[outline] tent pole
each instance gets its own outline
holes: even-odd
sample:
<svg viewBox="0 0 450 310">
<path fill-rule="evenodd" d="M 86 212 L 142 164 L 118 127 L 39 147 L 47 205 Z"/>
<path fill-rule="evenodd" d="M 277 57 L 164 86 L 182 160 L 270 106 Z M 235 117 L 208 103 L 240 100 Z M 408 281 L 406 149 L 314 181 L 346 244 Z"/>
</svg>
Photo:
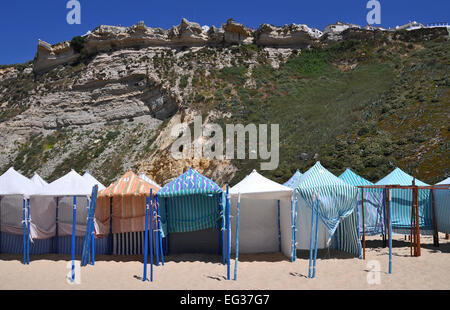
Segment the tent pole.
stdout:
<svg viewBox="0 0 450 310">
<path fill-rule="evenodd" d="M 154 237 L 155 244 L 156 262 L 156 266 L 159 266 L 159 244 L 158 229 L 159 229 L 157 220 L 156 207 L 156 199 L 152 198 L 153 199 L 155 208 L 154 208 L 152 216 L 152 221 L 154 221 L 154 231 L 152 232 Z"/>
<path fill-rule="evenodd" d="M 296 261 L 297 255 L 297 224 L 298 206 L 298 200 L 296 199 L 294 199 L 294 241 L 295 239 L 294 246 L 294 261 Z"/>
<path fill-rule="evenodd" d="M 279 252 L 281 252 L 281 235 L 280 218 L 280 200 L 277 200 L 278 223 L 278 243 L 279 247 L 278 245 Z"/>
<path fill-rule="evenodd" d="M 362 217 L 363 235 L 363 257 L 364 261 L 366 257 L 365 253 L 366 251 L 365 238 L 365 215 L 364 198 L 364 188 L 361 188 L 361 194 L 362 212 Z"/>
<path fill-rule="evenodd" d="M 420 257 L 421 255 L 421 250 L 420 237 L 419 212 L 418 193 L 418 189 L 416 186 L 415 190 L 416 202 L 416 226 L 417 244 L 417 256 Z"/>
<path fill-rule="evenodd" d="M 95 265 L 95 232 L 94 227 L 91 236 L 92 234 L 92 241 L 91 239 L 92 243 L 91 245 L 92 257 L 92 265 Z"/>
<path fill-rule="evenodd" d="M 391 195 L 389 190 L 387 191 L 388 197 L 388 204 L 387 204 L 389 215 L 389 224 L 388 222 L 389 228 L 389 274 L 392 274 L 392 211 L 391 202 L 392 200 Z"/>
<path fill-rule="evenodd" d="M 437 227 L 436 215 L 435 210 L 435 202 L 434 195 L 434 191 L 432 188 L 431 193 L 432 212 L 433 214 L 433 227 L 434 231 L 433 238 L 433 243 L 435 247 L 439 247 L 439 237 Z"/>
<path fill-rule="evenodd" d="M 313 201 L 312 212 L 311 221 L 311 225 L 310 244 L 310 248 L 309 265 L 309 269 L 308 278 L 311 278 L 312 276 L 312 266 L 313 248 L 313 239 L 314 233 L 313 235 L 314 229 L 314 218 L 315 214 L 314 207 L 314 203 Z"/>
<path fill-rule="evenodd" d="M 58 242 L 59 244 L 58 227 L 58 221 L 59 221 L 58 217 L 59 201 L 59 197 L 56 197 L 56 219 L 55 236 L 55 253 L 58 253 L 59 251 L 59 247 Z"/>
<path fill-rule="evenodd" d="M 112 219 L 113 203 L 113 197 L 110 197 L 110 224 L 109 237 L 109 241 L 110 255 L 114 254 L 113 253 L 113 235 L 112 231 L 113 231 L 112 227 L 113 223 Z"/>
<path fill-rule="evenodd" d="M 160 254 L 162 266 L 164 266 L 164 256 L 163 252 L 162 233 L 162 227 L 160 217 L 159 202 L 159 198 L 157 194 L 156 197 L 156 203 L 157 213 L 158 229 L 158 233 L 160 245 Z"/>
<path fill-rule="evenodd" d="M 359 244 L 359 258 L 362 259 L 362 252 L 361 239 L 360 222 L 360 213 L 358 203 L 356 207 L 357 219 L 357 233 Z"/>
<path fill-rule="evenodd" d="M 234 277 L 235 282 L 237 279 L 237 270 L 239 251 L 239 222 L 240 204 L 240 192 L 238 195 L 237 209 L 236 226 L 236 255 L 235 260 Z"/>
<path fill-rule="evenodd" d="M 2 197 L 0 195 L 0 254 L 2 251 L 2 240 L 1 225 L 1 209 L 2 211 L 1 205 L 1 201 Z"/>
<path fill-rule="evenodd" d="M 27 264 L 31 263 L 30 262 L 30 257 L 29 259 L 30 253 L 30 237 L 31 233 L 30 231 L 31 227 L 30 222 L 31 222 L 30 211 L 30 201 L 28 197 L 27 202 Z"/>
<path fill-rule="evenodd" d="M 144 262 L 143 277 L 143 281 L 146 281 L 147 271 L 147 263 L 148 243 L 148 227 L 149 207 L 149 197 L 147 197 L 146 200 L 146 206 L 145 223 L 144 248 Z"/>
<path fill-rule="evenodd" d="M 76 224 L 76 215 L 77 201 L 76 196 L 73 196 L 73 216 L 72 235 L 72 278 L 72 282 L 74 282 L 75 278 L 75 244 Z"/>
<path fill-rule="evenodd" d="M 222 195 L 222 199 L 225 198 L 225 201 L 221 201 L 221 206 L 222 212 L 221 210 L 222 217 L 221 215 L 222 223 L 222 255 L 223 265 L 225 265 L 226 261 L 226 256 L 225 241 L 225 237 L 226 221 L 225 219 L 226 207 L 224 209 L 224 202 L 225 202 L 225 206 L 226 204 L 226 196 Z"/>
<path fill-rule="evenodd" d="M 410 226 L 410 255 L 413 256 L 413 231 L 414 213 L 414 194 L 413 190 L 411 190 L 412 194 L 412 202 L 411 209 Z"/>
<path fill-rule="evenodd" d="M 319 214 L 318 209 L 319 205 L 319 201 L 317 200 L 316 203 L 316 209 L 315 214 L 316 212 L 315 233 L 315 237 L 314 254 L 313 271 L 312 278 L 315 278 L 316 268 L 317 249 L 318 235 Z"/>
<path fill-rule="evenodd" d="M 150 220 L 150 227 L 149 231 L 150 237 L 150 280 L 152 283 L 153 279 L 153 221 L 151 217 Z M 153 215 L 153 199 L 151 199 L 152 195 L 152 193 L 151 192 L 150 199 L 150 214 Z"/>
<path fill-rule="evenodd" d="M 230 280 L 230 261 L 231 243 L 230 216 L 230 210 L 229 191 L 229 187 L 227 184 L 226 195 L 226 203 L 227 223 L 227 280 Z"/>
<path fill-rule="evenodd" d="M 23 200 L 23 257 L 23 264 L 26 264 L 26 237 L 27 233 L 26 218 L 26 206 L 25 197 Z"/>
<path fill-rule="evenodd" d="M 165 237 L 166 255 L 169 255 L 169 232 L 168 211 L 168 202 L 167 198 L 164 198 L 164 200 L 165 204 L 164 204 L 166 211 L 166 215 L 167 235 Z"/>
<path fill-rule="evenodd" d="M 291 248 L 291 262 L 294 262 L 294 256 L 295 240 L 295 236 L 294 217 L 294 208 L 293 199 L 291 196 L 291 225 L 292 231 Z"/>
</svg>

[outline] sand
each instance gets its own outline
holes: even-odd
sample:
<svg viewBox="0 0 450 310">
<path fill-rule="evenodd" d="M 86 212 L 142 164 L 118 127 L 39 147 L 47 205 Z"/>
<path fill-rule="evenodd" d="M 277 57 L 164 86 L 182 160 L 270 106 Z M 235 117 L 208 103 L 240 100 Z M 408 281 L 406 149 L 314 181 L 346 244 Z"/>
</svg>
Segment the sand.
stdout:
<svg viewBox="0 0 450 310">
<path fill-rule="evenodd" d="M 440 234 L 440 247 L 434 248 L 431 236 L 421 236 L 422 256 L 413 258 L 409 254 L 409 243 L 401 236 L 394 236 L 393 247 L 393 274 L 388 274 L 388 248 L 383 248 L 380 236 L 367 238 L 366 261 L 339 252 L 322 250 L 318 253 L 316 278 L 308 280 L 308 253 L 299 253 L 300 257 L 292 264 L 281 253 L 249 255 L 240 255 L 237 281 L 226 281 L 226 266 L 221 264 L 221 257 L 213 255 L 187 255 L 167 256 L 165 265 L 154 268 L 154 282 L 142 282 L 143 269 L 143 256 L 98 256 L 95 265 L 81 268 L 80 284 L 67 284 L 66 277 L 70 270 L 70 255 L 42 255 L 30 256 L 30 265 L 25 266 L 21 262 L 22 256 L 16 255 L 0 254 L 0 289 L 123 289 L 186 289 L 190 290 L 203 289 L 234 289 L 238 290 L 253 289 L 361 289 L 366 290 L 389 289 L 450 289 L 450 240 L 445 240 L 443 234 Z M 231 277 L 233 277 L 234 259 L 231 266 Z M 378 264 L 380 269 L 375 271 Z"/>
</svg>

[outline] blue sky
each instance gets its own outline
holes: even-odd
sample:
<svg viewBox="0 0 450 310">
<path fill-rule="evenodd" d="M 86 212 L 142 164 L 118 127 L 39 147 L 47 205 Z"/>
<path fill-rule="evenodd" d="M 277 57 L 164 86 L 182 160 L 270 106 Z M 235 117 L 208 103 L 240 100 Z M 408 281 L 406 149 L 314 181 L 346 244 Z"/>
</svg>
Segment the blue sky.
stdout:
<svg viewBox="0 0 450 310">
<path fill-rule="evenodd" d="M 366 5 L 369 0 L 322 0 L 296 1 L 286 0 L 282 1 L 268 0 L 249 1 L 241 0 L 213 1 L 209 0 L 172 1 L 132 0 L 78 0 L 81 4 L 81 25 L 69 25 L 66 21 L 66 16 L 69 10 L 65 8 L 68 0 L 40 0 L 36 1 L 3 1 L 0 5 L 0 32 L 2 43 L 0 49 L 0 64 L 22 63 L 34 59 L 38 38 L 53 44 L 83 34 L 101 24 L 130 26 L 142 19 L 147 26 L 167 28 L 178 24 L 183 17 L 201 24 L 219 26 L 231 17 L 236 21 L 256 29 L 262 22 L 280 25 L 293 23 L 304 24 L 322 29 L 327 25 L 339 20 L 365 25 L 367 12 Z M 379 0 L 381 4 L 381 26 L 390 27 L 416 20 L 424 23 L 449 22 L 450 0 Z"/>
</svg>

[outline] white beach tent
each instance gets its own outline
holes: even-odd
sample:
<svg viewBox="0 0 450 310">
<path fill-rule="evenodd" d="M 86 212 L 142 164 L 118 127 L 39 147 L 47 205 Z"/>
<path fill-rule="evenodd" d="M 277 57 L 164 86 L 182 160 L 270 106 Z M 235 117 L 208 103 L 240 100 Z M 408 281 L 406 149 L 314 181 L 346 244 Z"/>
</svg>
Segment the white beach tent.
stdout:
<svg viewBox="0 0 450 310">
<path fill-rule="evenodd" d="M 106 187 L 102 184 L 94 177 L 88 172 L 90 171 L 86 171 L 84 175 L 83 174 L 83 178 L 87 180 L 88 181 L 91 188 L 95 185 L 98 185 L 98 191 L 105 189 Z"/>
<path fill-rule="evenodd" d="M 30 180 L 36 185 L 40 187 L 47 185 L 49 184 L 41 177 L 36 173 L 38 172 L 35 172 L 33 176 Z"/>
<path fill-rule="evenodd" d="M 147 177 L 145 173 L 141 172 L 139 175 L 139 179 L 140 178 L 145 181 L 155 186 L 159 189 L 161 189 L 161 186 L 154 181 L 149 178 L 150 177 Z"/>
<path fill-rule="evenodd" d="M 433 190 L 434 197 L 435 201 L 436 219 L 437 225 L 437 230 L 443 233 L 450 234 L 450 181 L 450 177 L 436 184 L 440 186 L 445 185 L 449 186 L 447 189 L 437 189 Z"/>
<path fill-rule="evenodd" d="M 230 207 L 232 216 L 231 223 L 231 227 L 236 227 L 236 223 L 237 203 L 240 195 L 239 241 L 239 253 L 246 253 L 281 252 L 290 259 L 291 255 L 292 238 L 291 209 L 292 189 L 268 179 L 253 170 L 251 174 L 247 175 L 243 180 L 230 189 Z M 231 239 L 232 252 L 236 250 L 236 230 L 232 230 L 233 237 Z"/>
<path fill-rule="evenodd" d="M 7 252 L 9 245 L 17 247 L 20 252 L 25 245 L 25 242 L 20 246 L 20 238 L 10 238 L 10 236 L 21 236 L 30 235 L 29 229 L 25 227 L 26 223 L 29 223 L 29 214 L 27 204 L 28 197 L 35 193 L 37 189 L 36 185 L 32 181 L 21 174 L 11 167 L 0 177 L 0 243 L 1 241 L 0 249 Z M 34 225 L 31 225 L 31 235 L 35 234 Z"/>
</svg>

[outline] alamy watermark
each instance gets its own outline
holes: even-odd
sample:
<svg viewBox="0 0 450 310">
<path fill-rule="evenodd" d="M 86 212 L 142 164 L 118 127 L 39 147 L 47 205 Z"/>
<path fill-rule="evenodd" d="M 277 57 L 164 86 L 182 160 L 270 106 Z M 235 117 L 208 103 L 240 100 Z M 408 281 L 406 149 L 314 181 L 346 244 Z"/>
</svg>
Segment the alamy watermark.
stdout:
<svg viewBox="0 0 450 310">
<path fill-rule="evenodd" d="M 368 284 L 371 285 L 377 285 L 381 284 L 381 268 L 380 264 L 378 260 L 368 260 L 367 265 L 368 271 L 366 279 Z"/>
<path fill-rule="evenodd" d="M 367 2 L 366 8 L 371 10 L 367 13 L 366 20 L 369 25 L 377 24 L 381 24 L 381 6 L 380 1 L 376 0 L 371 0 Z"/>
<path fill-rule="evenodd" d="M 81 5 L 79 1 L 77 0 L 71 0 L 67 2 L 66 7 L 66 8 L 70 10 L 66 15 L 66 19 L 67 23 L 71 25 L 76 24 L 81 24 Z"/>
<path fill-rule="evenodd" d="M 69 269 L 69 270 L 66 276 L 66 281 L 67 283 L 72 285 L 75 284 L 81 284 L 81 266 L 80 261 L 75 261 L 74 264 L 74 272 L 75 278 L 74 276 L 74 280 L 72 283 L 72 261 L 68 261 L 66 265 L 66 268 Z"/>
<path fill-rule="evenodd" d="M 171 154 L 174 159 L 207 159 L 228 160 L 235 159 L 235 154 L 237 159 L 246 159 L 246 134 L 248 137 L 248 159 L 261 159 L 267 162 L 261 162 L 260 170 L 273 170 L 277 169 L 279 162 L 279 124 L 270 124 L 270 151 L 268 144 L 268 124 L 249 124 L 245 126 L 241 124 L 226 124 L 226 136 L 224 137 L 222 128 L 219 124 L 209 123 L 203 125 L 201 116 L 195 116 L 193 124 L 193 137 L 188 123 L 181 123 L 172 127 L 171 133 L 172 137 L 179 137 L 171 146 Z"/>
</svg>

